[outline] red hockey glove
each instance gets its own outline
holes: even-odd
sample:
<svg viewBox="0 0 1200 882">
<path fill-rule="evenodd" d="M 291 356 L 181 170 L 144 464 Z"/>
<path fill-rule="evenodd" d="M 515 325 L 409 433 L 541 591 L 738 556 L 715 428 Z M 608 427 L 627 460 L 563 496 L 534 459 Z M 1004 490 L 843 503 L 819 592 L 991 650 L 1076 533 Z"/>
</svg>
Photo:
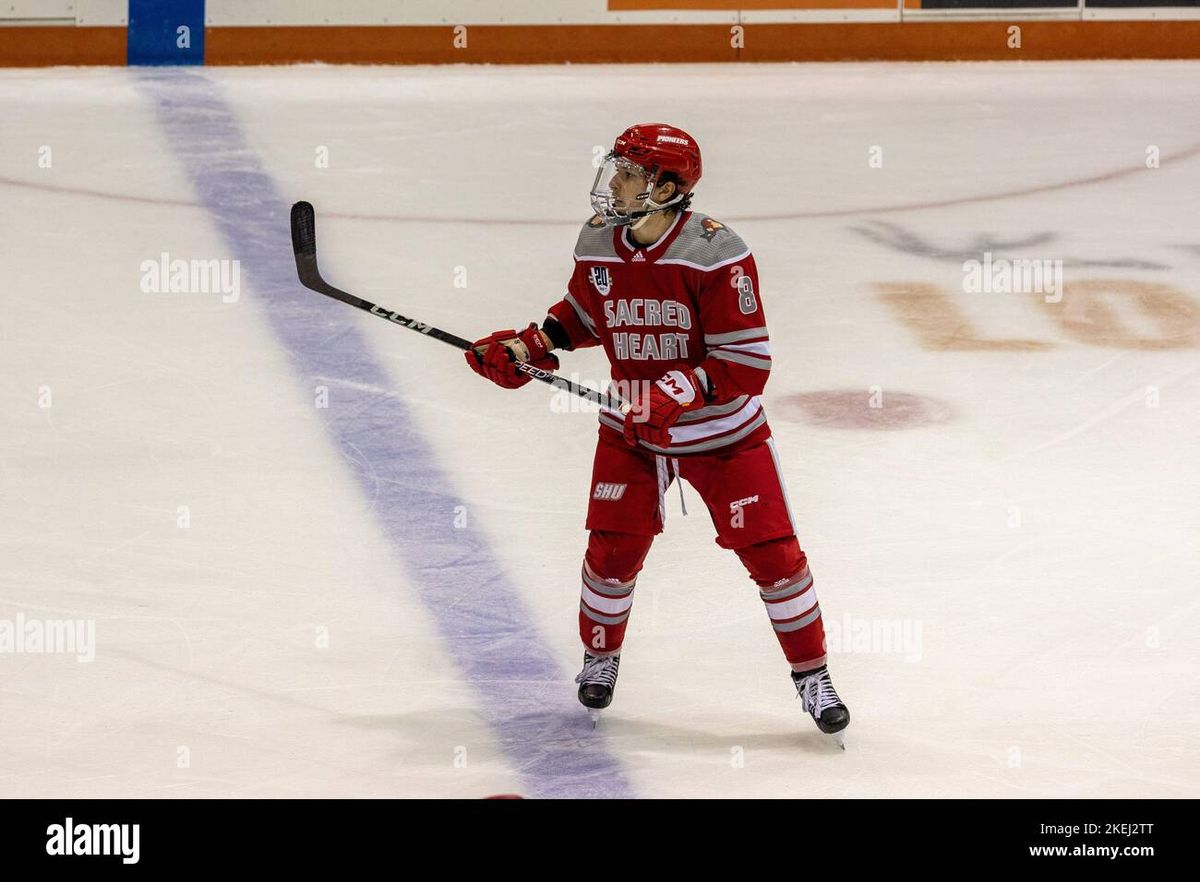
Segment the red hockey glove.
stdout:
<svg viewBox="0 0 1200 882">
<path fill-rule="evenodd" d="M 544 340 L 536 325 L 532 323 L 527 328 L 519 333 L 514 329 L 498 331 L 473 343 L 471 349 L 466 351 L 465 356 L 468 364 L 475 372 L 502 387 L 511 389 L 520 388 L 530 381 L 531 377 L 516 370 L 517 362 L 529 362 L 532 366 L 549 371 L 555 371 L 559 365 L 557 357 L 550 353 Z"/>
<path fill-rule="evenodd" d="M 636 446 L 639 440 L 658 447 L 668 447 L 671 441 L 669 430 L 676 422 L 685 409 L 697 408 L 704 406 L 703 388 L 695 373 L 689 368 L 670 370 L 650 387 L 649 395 L 643 400 L 635 402 L 633 408 L 625 415 L 624 428 L 624 438 L 628 444 Z"/>
</svg>

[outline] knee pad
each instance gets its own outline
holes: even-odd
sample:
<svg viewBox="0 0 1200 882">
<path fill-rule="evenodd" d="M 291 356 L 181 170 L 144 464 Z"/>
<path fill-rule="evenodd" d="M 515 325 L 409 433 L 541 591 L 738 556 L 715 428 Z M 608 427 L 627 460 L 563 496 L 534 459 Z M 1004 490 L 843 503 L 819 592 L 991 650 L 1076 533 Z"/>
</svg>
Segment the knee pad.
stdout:
<svg viewBox="0 0 1200 882">
<path fill-rule="evenodd" d="M 800 572 L 807 564 L 806 554 L 801 550 L 796 536 L 791 536 L 767 541 L 735 550 L 753 580 L 762 587 L 769 587 L 782 580 L 788 579 Z"/>
<path fill-rule="evenodd" d="M 610 531 L 594 530 L 590 532 L 585 561 L 592 572 L 603 579 L 632 580 L 641 569 L 654 537 Z"/>
</svg>

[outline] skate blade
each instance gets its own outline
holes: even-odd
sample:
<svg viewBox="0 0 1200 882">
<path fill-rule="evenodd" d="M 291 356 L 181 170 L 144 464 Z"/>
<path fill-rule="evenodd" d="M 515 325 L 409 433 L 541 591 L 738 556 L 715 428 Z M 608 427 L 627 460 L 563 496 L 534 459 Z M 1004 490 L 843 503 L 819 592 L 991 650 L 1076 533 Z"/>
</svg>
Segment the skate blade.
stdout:
<svg viewBox="0 0 1200 882">
<path fill-rule="evenodd" d="M 828 735 L 836 745 L 844 751 L 845 747 L 844 738 L 845 740 L 845 735 L 844 730 Z"/>
<path fill-rule="evenodd" d="M 591 719 L 593 729 L 597 728 L 601 718 L 601 711 L 597 709 L 589 709 L 589 715 Z"/>
</svg>

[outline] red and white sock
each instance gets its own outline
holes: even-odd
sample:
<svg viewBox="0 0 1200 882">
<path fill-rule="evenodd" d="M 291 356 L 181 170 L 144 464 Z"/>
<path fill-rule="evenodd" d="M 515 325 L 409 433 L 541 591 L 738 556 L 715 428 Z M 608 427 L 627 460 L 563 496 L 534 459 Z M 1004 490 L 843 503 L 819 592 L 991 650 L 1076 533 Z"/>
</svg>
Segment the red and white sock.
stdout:
<svg viewBox="0 0 1200 882">
<path fill-rule="evenodd" d="M 612 655 L 620 651 L 633 601 L 633 591 L 637 577 L 624 581 L 614 578 L 602 578 L 593 572 L 586 560 L 583 566 L 579 621 L 580 637 L 589 653 L 599 656 Z"/>
<path fill-rule="evenodd" d="M 760 586 L 760 596 L 763 601 L 773 628 L 787 659 L 795 671 L 811 670 L 825 664 L 827 659 L 824 630 L 812 576 L 806 563 L 794 576 L 769 586 Z"/>
</svg>

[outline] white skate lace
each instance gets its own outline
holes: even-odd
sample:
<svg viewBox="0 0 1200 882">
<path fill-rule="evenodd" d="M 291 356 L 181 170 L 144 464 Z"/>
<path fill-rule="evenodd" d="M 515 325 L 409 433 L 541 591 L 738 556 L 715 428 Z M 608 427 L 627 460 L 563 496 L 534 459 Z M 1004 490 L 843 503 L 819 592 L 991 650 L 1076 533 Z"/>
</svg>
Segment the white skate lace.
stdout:
<svg viewBox="0 0 1200 882">
<path fill-rule="evenodd" d="M 818 718 L 825 709 L 841 705 L 840 699 L 833 687 L 827 669 L 817 673 L 809 675 L 797 684 L 797 690 L 806 711 Z"/>
<path fill-rule="evenodd" d="M 583 669 L 575 679 L 575 683 L 586 684 L 601 684 L 611 689 L 615 687 L 619 663 L 619 655 L 607 657 L 597 657 L 589 654 L 585 656 Z"/>
</svg>

